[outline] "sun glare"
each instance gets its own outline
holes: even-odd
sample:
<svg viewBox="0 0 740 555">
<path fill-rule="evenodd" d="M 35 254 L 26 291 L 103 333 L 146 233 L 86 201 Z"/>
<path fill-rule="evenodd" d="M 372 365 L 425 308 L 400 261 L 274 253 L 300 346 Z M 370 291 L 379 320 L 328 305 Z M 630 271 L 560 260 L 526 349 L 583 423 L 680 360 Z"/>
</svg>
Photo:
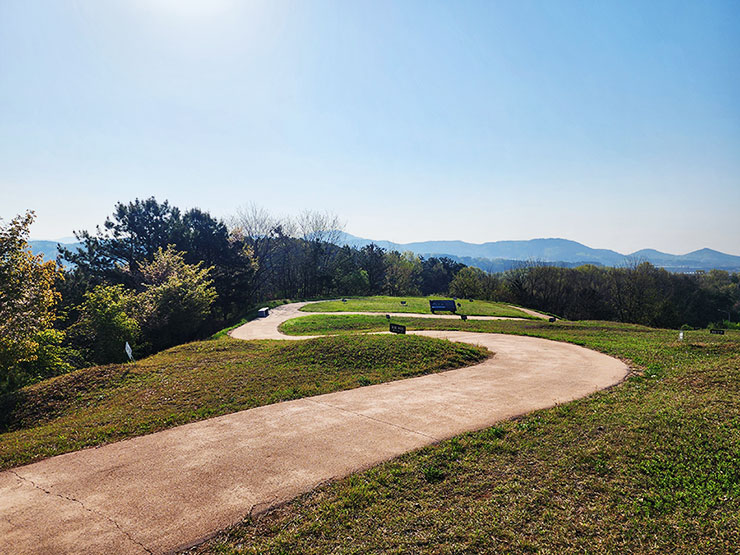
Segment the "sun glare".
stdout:
<svg viewBox="0 0 740 555">
<path fill-rule="evenodd" d="M 186 19 L 195 19 L 215 17 L 227 14 L 235 5 L 234 0 L 142 0 L 138 3 L 149 11 L 168 17 L 174 17 Z"/>
</svg>

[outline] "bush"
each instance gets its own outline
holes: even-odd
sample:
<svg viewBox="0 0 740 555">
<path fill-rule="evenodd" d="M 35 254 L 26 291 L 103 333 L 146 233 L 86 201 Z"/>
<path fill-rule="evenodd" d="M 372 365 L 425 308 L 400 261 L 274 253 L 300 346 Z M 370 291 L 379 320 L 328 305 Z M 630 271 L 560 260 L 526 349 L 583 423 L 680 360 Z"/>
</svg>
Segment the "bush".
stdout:
<svg viewBox="0 0 740 555">
<path fill-rule="evenodd" d="M 135 297 L 135 315 L 145 339 L 155 351 L 194 339 L 210 312 L 211 307 L 217 296 L 210 275 L 211 268 L 203 268 L 201 263 L 191 265 L 184 262 L 183 253 L 177 252 L 171 245 L 166 250 L 158 249 L 153 261 L 141 268 L 145 290 Z"/>
<path fill-rule="evenodd" d="M 82 348 L 85 358 L 90 362 L 101 364 L 113 362 L 124 362 L 127 358 L 124 348 L 127 341 L 134 346 L 140 336 L 140 328 L 138 322 L 132 317 L 136 297 L 121 285 L 99 285 L 84 295 L 84 302 L 79 306 L 80 316 L 78 321 L 70 330 L 70 335 L 74 342 Z"/>
</svg>

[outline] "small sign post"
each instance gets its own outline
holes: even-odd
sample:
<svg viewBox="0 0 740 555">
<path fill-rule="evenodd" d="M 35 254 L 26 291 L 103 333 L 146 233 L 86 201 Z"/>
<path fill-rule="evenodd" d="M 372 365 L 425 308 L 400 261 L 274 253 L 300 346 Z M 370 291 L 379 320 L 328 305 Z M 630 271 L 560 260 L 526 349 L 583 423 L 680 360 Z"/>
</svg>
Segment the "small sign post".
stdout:
<svg viewBox="0 0 740 555">
<path fill-rule="evenodd" d="M 468 316 L 464 314 L 462 316 L 461 314 L 461 319 L 464 321 L 468 319 Z"/>
<path fill-rule="evenodd" d="M 556 318 L 554 317 L 550 317 L 548 321 L 551 323 L 552 323 L 556 322 Z"/>
<path fill-rule="evenodd" d="M 133 354 L 132 349 L 129 343 L 127 341 L 125 344 L 125 351 L 130 361 L 133 361 Z"/>
<path fill-rule="evenodd" d="M 389 329 L 391 333 L 401 334 L 405 334 L 406 332 L 406 326 L 398 324 L 390 323 L 389 325 Z"/>
<path fill-rule="evenodd" d="M 713 334 L 719 335 L 723 335 L 725 334 L 725 330 L 723 329 L 710 329 L 710 333 Z"/>
</svg>

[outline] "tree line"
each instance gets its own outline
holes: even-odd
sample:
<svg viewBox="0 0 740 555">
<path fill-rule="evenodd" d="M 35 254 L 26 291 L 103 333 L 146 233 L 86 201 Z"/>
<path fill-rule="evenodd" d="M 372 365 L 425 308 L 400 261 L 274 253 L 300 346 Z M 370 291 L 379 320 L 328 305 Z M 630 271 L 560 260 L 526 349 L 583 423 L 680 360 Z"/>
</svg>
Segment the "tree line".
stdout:
<svg viewBox="0 0 740 555">
<path fill-rule="evenodd" d="M 647 262 L 637 263 L 624 267 L 603 267 L 585 265 L 574 268 L 566 268 L 537 263 L 529 263 L 503 273 L 489 274 L 477 268 L 467 267 L 457 274 L 450 287 L 450 293 L 457 296 L 506 301 L 549 313 L 571 320 L 610 320 L 663 328 L 702 327 L 712 324 L 726 327 L 732 320 L 737 321 L 740 310 L 740 274 L 719 270 L 689 274 L 674 274 Z"/>
<path fill-rule="evenodd" d="M 306 211 L 294 217 L 277 217 L 253 205 L 239 210 L 226 222 L 196 208 L 184 212 L 168 203 L 149 198 L 116 204 L 111 215 L 95 231 L 77 231 L 80 249 L 62 249 L 58 258 L 71 264 L 67 271 L 56 261 L 46 261 L 30 252 L 27 239 L 34 216 L 31 211 L 0 226 L 0 393 L 83 366 L 125 361 L 124 345 L 128 342 L 136 357 L 209 335 L 241 320 L 249 312 L 270 300 L 385 294 L 399 296 L 439 294 L 510 302 L 572 319 L 614 320 L 660 327 L 701 326 L 724 319 L 736 321 L 740 306 L 740 275 L 717 270 L 695 275 L 673 274 L 645 263 L 623 268 L 606 268 L 589 265 L 571 269 L 531 263 L 502 273 L 489 273 L 443 257 L 422 258 L 409 252 L 386 251 L 373 244 L 358 248 L 341 245 L 342 223 L 332 214 Z"/>
<path fill-rule="evenodd" d="M 237 322 L 258 305 L 273 299 L 301 299 L 353 295 L 425 295 L 448 292 L 450 282 L 464 265 L 445 258 L 422 258 L 410 253 L 388 252 L 374 245 L 358 248 L 339 245 L 343 225 L 335 215 L 306 211 L 294 217 L 277 217 L 255 206 L 246 206 L 225 222 L 197 208 L 185 211 L 152 198 L 116 204 L 111 215 L 93 231 L 85 230 L 74 233 L 82 247 L 61 249 L 59 260 L 70 263 L 69 269 L 30 253 L 27 235 L 34 216 L 31 211 L 0 227 L 0 332 L 0 393 L 76 368 L 126 360 L 124 345 L 128 342 L 137 358 L 177 344 L 204 337 Z"/>
</svg>

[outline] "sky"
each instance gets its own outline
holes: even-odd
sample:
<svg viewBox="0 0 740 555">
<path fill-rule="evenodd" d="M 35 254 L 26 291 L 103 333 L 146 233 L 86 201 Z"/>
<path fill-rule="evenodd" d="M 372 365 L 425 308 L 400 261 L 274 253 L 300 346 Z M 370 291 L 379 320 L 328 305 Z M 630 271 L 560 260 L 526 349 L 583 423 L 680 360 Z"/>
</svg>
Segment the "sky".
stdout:
<svg viewBox="0 0 740 555">
<path fill-rule="evenodd" d="M 362 237 L 399 242 L 454 239 L 476 243 L 555 236 L 625 253 L 648 247 L 680 255 L 704 247 L 740 254 L 740 2 L 682 1 L 397 1 L 79 0 L 1 0 L 0 5 L 0 217 L 6 221 L 30 208 L 37 212 L 32 238 L 57 239 L 102 223 L 117 203 L 153 196 L 184 209 L 198 207 L 224 219 L 249 202 L 286 216 L 306 209 L 333 212 L 346 222 L 345 231 Z"/>
</svg>

